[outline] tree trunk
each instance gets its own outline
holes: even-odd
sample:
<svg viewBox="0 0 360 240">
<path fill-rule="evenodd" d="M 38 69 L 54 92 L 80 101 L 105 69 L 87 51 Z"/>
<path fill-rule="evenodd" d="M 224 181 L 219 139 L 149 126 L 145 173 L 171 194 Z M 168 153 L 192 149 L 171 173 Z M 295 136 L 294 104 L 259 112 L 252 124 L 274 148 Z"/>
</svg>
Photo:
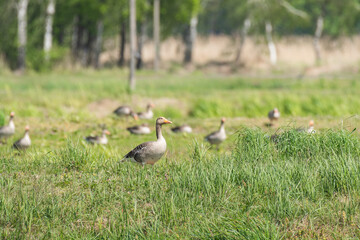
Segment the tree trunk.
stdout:
<svg viewBox="0 0 360 240">
<path fill-rule="evenodd" d="M 120 27 L 120 48 L 119 55 L 118 66 L 123 66 L 125 61 L 125 57 L 124 56 L 125 52 L 126 34 L 126 24 L 125 20 L 121 20 Z"/>
<path fill-rule="evenodd" d="M 320 15 L 317 19 L 316 32 L 315 30 L 314 40 L 313 42 L 315 54 L 316 60 L 317 63 L 321 62 L 320 44 L 320 39 L 322 35 L 323 27 L 323 17 L 321 16 Z"/>
<path fill-rule="evenodd" d="M 249 29 L 251 25 L 251 20 L 247 18 L 248 19 L 245 19 L 243 27 L 240 34 L 240 41 L 236 54 L 235 62 L 239 63 L 238 62 L 240 61 L 241 55 L 243 48 L 247 35 Z"/>
<path fill-rule="evenodd" d="M 86 29 L 84 29 L 83 34 L 82 33 L 80 44 L 82 52 L 80 55 L 81 57 L 81 63 L 83 67 L 86 67 L 87 65 L 87 63 L 89 51 L 88 47 L 90 35 L 89 37 L 89 31 Z"/>
<path fill-rule="evenodd" d="M 145 20 L 142 24 L 141 22 L 140 37 L 138 39 L 138 50 L 136 56 L 137 58 L 136 69 L 141 69 L 143 65 L 143 46 L 145 42 L 146 38 L 146 22 Z"/>
<path fill-rule="evenodd" d="M 130 65 L 129 84 L 129 90 L 131 91 L 135 89 L 135 65 L 136 45 L 136 0 L 129 0 L 130 4 Z"/>
<path fill-rule="evenodd" d="M 154 0 L 154 26 L 153 33 L 155 49 L 154 58 L 154 69 L 156 72 L 159 68 L 160 56 L 160 0 Z"/>
<path fill-rule="evenodd" d="M 18 23 L 18 39 L 19 43 L 18 52 L 18 69 L 21 73 L 25 70 L 26 66 L 26 53 L 27 33 L 27 12 L 28 0 L 19 0 L 17 11 Z"/>
<path fill-rule="evenodd" d="M 97 29 L 95 45 L 95 51 L 94 62 L 94 66 L 97 70 L 100 67 L 99 60 L 100 55 L 102 47 L 103 27 L 104 28 L 102 19 L 97 22 Z"/>
<path fill-rule="evenodd" d="M 197 21 L 198 23 L 197 17 L 192 17 L 190 22 L 190 26 L 185 30 L 184 38 L 185 46 L 184 63 L 191 63 L 193 58 L 193 48 L 197 33 Z"/>
<path fill-rule="evenodd" d="M 47 8 L 47 15 L 45 23 L 45 27 L 44 44 L 45 60 L 48 61 L 49 61 L 49 54 L 52 47 L 52 34 L 53 20 L 53 16 L 55 12 L 55 0 L 49 0 L 49 2 Z"/>
<path fill-rule="evenodd" d="M 79 17 L 77 16 L 75 16 L 73 22 L 72 42 L 71 46 L 71 50 L 73 58 L 73 61 L 77 60 L 78 53 L 79 39 Z"/>
<path fill-rule="evenodd" d="M 272 39 L 272 27 L 271 22 L 266 21 L 266 36 L 268 44 L 269 51 L 270 55 L 270 61 L 272 65 L 276 65 L 277 61 L 277 54 L 275 45 Z"/>
</svg>

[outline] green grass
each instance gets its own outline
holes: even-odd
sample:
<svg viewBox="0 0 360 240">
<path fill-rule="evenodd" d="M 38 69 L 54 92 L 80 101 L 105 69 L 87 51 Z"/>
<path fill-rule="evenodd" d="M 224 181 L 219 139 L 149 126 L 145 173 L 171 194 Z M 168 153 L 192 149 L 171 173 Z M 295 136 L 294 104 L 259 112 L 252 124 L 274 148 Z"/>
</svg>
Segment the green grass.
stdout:
<svg viewBox="0 0 360 240">
<path fill-rule="evenodd" d="M 16 112 L 16 134 L 4 145 L 0 145 L 0 239 L 295 239 L 360 239 L 360 156 L 359 119 L 351 116 L 358 113 L 360 104 L 358 82 L 352 79 L 315 79 L 311 80 L 275 79 L 247 79 L 234 76 L 207 76 L 197 73 L 176 76 L 163 73 L 158 75 L 148 72 L 138 73 L 138 90 L 131 95 L 126 92 L 126 73 L 121 71 L 82 71 L 45 74 L 30 74 L 21 78 L 11 75 L 0 76 L 1 96 L 0 121 L 7 123 L 10 110 Z M 131 104 L 141 111 L 149 100 L 156 103 L 155 114 L 168 117 L 177 125 L 185 122 L 193 126 L 194 134 L 174 135 L 166 125 L 163 132 L 169 146 L 166 155 L 156 165 L 143 167 L 130 163 L 118 163 L 122 156 L 138 144 L 155 138 L 154 133 L 147 136 L 132 136 L 124 129 L 136 122 L 120 120 L 110 115 L 112 107 L 105 104 L 99 108 L 109 113 L 97 118 L 98 108 L 92 111 L 89 104 L 103 99 Z M 202 139 L 206 134 L 218 128 L 220 115 L 227 117 L 226 128 L 229 136 L 219 151 L 210 148 Z M 111 134 L 108 146 L 89 146 L 81 140 L 85 135 L 99 133 L 99 124 L 106 124 Z M 10 148 L 11 143 L 23 134 L 23 128 L 27 123 L 31 126 L 32 149 L 19 155 Z M 277 143 L 271 142 L 270 137 L 277 129 L 265 129 L 266 113 L 274 106 L 278 106 L 282 115 Z M 291 129 L 307 123 L 312 117 L 315 121 L 316 134 L 305 134 Z M 154 131 L 153 121 L 147 121 Z"/>
</svg>

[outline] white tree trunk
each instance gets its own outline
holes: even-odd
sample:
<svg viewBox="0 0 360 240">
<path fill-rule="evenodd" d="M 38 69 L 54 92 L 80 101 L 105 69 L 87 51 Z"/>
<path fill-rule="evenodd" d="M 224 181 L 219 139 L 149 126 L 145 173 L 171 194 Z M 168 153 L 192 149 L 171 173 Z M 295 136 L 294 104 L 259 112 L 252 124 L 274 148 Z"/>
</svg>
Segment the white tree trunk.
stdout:
<svg viewBox="0 0 360 240">
<path fill-rule="evenodd" d="M 135 89 L 135 67 L 136 47 L 136 0 L 129 0 L 130 4 L 130 30 L 130 65 L 129 84 L 129 89 L 130 91 Z"/>
<path fill-rule="evenodd" d="M 272 65 L 276 65 L 277 61 L 277 54 L 275 45 L 272 38 L 272 26 L 271 22 L 267 21 L 266 24 L 266 38 L 267 40 L 270 57 L 270 61 Z"/>
<path fill-rule="evenodd" d="M 101 20 L 100 19 L 97 23 L 97 31 L 95 45 L 94 67 L 98 69 L 100 67 L 99 60 L 100 55 L 102 47 L 103 27 L 104 29 L 103 21 Z"/>
<path fill-rule="evenodd" d="M 241 38 L 240 41 L 239 46 L 237 50 L 235 61 L 235 62 L 239 62 L 239 61 L 241 57 L 242 50 L 247 36 L 247 34 L 251 25 L 251 20 L 247 18 L 248 19 L 245 19 L 243 27 L 241 31 L 240 38 Z"/>
<path fill-rule="evenodd" d="M 314 49 L 315 53 L 316 61 L 318 64 L 321 60 L 320 45 L 320 39 L 322 35 L 324 21 L 322 16 L 319 16 L 317 20 L 316 30 L 315 32 L 313 44 L 314 44 Z"/>
<path fill-rule="evenodd" d="M 18 39 L 19 43 L 18 52 L 18 68 L 21 72 L 25 70 L 26 64 L 26 53 L 27 33 L 27 12 L 28 0 L 19 0 L 18 6 L 17 7 L 18 27 Z"/>
<path fill-rule="evenodd" d="M 197 34 L 197 25 L 198 21 L 197 16 L 193 17 L 192 16 L 190 23 L 190 27 L 188 36 L 185 36 L 185 54 L 184 61 L 185 63 L 189 63 L 192 62 L 193 56 L 193 50 Z"/>
<path fill-rule="evenodd" d="M 154 39 L 155 50 L 154 63 L 154 69 L 156 72 L 159 68 L 160 58 L 160 0 L 154 0 L 154 33 L 153 31 Z"/>
<path fill-rule="evenodd" d="M 45 60 L 48 61 L 49 59 L 49 53 L 52 47 L 52 34 L 53 20 L 53 16 L 55 12 L 55 0 L 49 0 L 49 2 L 47 8 L 47 15 L 45 23 L 45 27 L 44 44 Z"/>
</svg>

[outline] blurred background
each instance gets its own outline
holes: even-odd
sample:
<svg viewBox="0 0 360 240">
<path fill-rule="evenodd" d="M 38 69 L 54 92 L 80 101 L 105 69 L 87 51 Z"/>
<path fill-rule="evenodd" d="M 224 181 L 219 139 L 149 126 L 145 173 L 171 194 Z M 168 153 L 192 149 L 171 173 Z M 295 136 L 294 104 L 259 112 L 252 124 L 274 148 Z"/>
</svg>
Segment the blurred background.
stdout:
<svg viewBox="0 0 360 240">
<path fill-rule="evenodd" d="M 59 69 L 100 68 L 126 68 L 133 54 L 136 69 L 178 69 L 185 66 L 190 70 L 198 69 L 224 73 L 240 72 L 249 74 L 276 70 L 301 77 L 305 75 L 316 75 L 337 72 L 358 72 L 360 56 L 360 39 L 358 35 L 360 30 L 360 0 L 183 0 L 179 1 L 167 0 L 134 0 L 135 19 L 134 32 L 134 52 L 130 53 L 130 0 L 0 0 L 0 71 L 13 71 L 21 73 L 25 70 L 40 72 Z"/>
</svg>

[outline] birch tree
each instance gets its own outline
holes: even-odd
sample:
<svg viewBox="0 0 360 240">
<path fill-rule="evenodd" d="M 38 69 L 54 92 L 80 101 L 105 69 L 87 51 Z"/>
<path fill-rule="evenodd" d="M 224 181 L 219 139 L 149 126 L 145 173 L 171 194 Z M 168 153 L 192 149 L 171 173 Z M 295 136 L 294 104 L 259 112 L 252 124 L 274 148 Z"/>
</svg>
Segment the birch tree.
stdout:
<svg viewBox="0 0 360 240">
<path fill-rule="evenodd" d="M 159 68 L 160 60 L 160 0 L 154 0 L 154 17 L 153 15 L 154 23 L 153 31 L 154 43 L 154 48 L 155 46 L 154 53 L 154 69 L 156 72 Z"/>
<path fill-rule="evenodd" d="M 53 20 L 53 16 L 55 12 L 55 0 L 49 0 L 46 11 L 47 14 L 45 24 L 44 46 L 45 58 L 46 61 L 49 61 L 49 53 L 52 47 L 52 36 Z"/>
<path fill-rule="evenodd" d="M 136 0 L 129 0 L 129 4 L 130 12 L 129 17 L 130 15 L 129 23 L 130 21 L 130 62 L 129 81 L 129 89 L 130 91 L 134 90 L 136 85 L 135 72 L 135 67 L 136 47 Z"/>
<path fill-rule="evenodd" d="M 25 70 L 26 66 L 26 54 L 27 34 L 27 14 L 28 0 L 19 0 L 17 7 L 18 25 L 18 40 L 19 44 L 18 51 L 18 69 L 21 73 Z"/>
</svg>

